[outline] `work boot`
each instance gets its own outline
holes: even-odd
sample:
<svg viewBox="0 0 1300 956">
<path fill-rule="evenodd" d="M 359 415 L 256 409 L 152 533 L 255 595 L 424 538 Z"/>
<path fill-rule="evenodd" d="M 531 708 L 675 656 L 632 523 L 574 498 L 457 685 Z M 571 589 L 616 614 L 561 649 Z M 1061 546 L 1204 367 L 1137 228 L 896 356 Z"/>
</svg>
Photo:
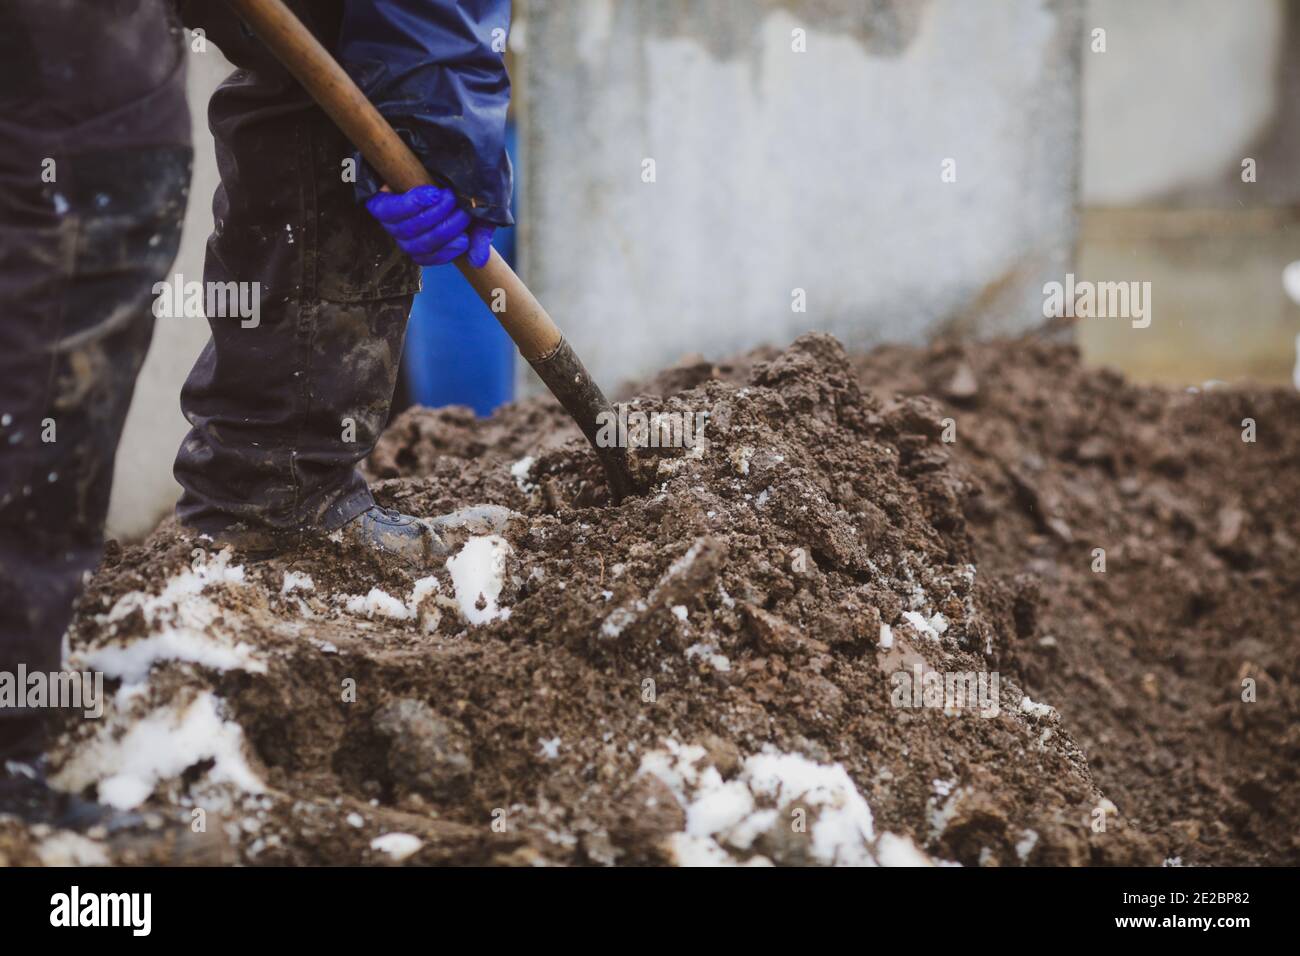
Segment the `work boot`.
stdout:
<svg viewBox="0 0 1300 956">
<path fill-rule="evenodd" d="M 110 832 L 139 825 L 143 819 L 139 814 L 119 811 L 114 808 L 54 789 L 48 782 L 43 758 L 25 761 L 7 760 L 0 762 L 0 816 L 12 815 L 29 825 L 44 824 L 58 828 L 83 832 L 93 827 L 102 827 Z"/>
<path fill-rule="evenodd" d="M 481 505 L 465 508 L 431 519 L 418 518 L 375 505 L 358 515 L 342 527 L 339 532 L 344 543 L 382 551 L 402 558 L 414 564 L 427 565 L 449 556 L 471 535 L 500 533 L 515 513 L 501 506 Z"/>
<path fill-rule="evenodd" d="M 373 504 L 329 535 L 317 530 L 289 532 L 235 525 L 208 536 L 218 548 L 233 547 L 244 560 L 261 561 L 291 551 L 301 545 L 304 536 L 322 536 L 341 544 L 364 550 L 376 550 L 396 556 L 415 565 L 426 566 L 449 556 L 471 536 L 500 533 L 517 513 L 501 506 L 489 505 L 470 506 L 435 518 L 419 518 Z"/>
<path fill-rule="evenodd" d="M 242 560 L 263 561 L 296 550 L 307 540 L 327 537 L 335 542 L 367 549 L 376 549 L 422 562 L 436 556 L 436 546 L 431 534 L 416 518 L 373 505 L 330 534 L 317 529 L 285 530 L 249 526 L 241 522 L 207 535 L 217 548 L 231 547 Z"/>
<path fill-rule="evenodd" d="M 343 544 L 380 551 L 397 556 L 415 564 L 424 565 L 448 553 L 441 540 L 425 524 L 415 517 L 375 505 L 357 515 L 339 530 Z"/>
</svg>

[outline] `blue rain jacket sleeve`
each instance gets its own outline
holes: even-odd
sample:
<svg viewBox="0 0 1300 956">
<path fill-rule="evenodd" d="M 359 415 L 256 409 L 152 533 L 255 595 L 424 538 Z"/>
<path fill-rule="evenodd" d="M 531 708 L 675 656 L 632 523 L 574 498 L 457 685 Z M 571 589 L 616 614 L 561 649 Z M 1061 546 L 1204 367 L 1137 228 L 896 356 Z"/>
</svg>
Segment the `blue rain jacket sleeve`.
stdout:
<svg viewBox="0 0 1300 956">
<path fill-rule="evenodd" d="M 510 24 L 511 0 L 346 0 L 339 44 L 340 59 L 346 70 L 436 177 L 454 190 L 466 210 L 481 221 L 501 226 L 511 225 L 510 203 L 513 175 L 504 140 L 511 84 L 505 66 L 504 42 Z M 374 171 L 358 157 L 357 197 L 364 202 L 381 187 Z"/>
</svg>

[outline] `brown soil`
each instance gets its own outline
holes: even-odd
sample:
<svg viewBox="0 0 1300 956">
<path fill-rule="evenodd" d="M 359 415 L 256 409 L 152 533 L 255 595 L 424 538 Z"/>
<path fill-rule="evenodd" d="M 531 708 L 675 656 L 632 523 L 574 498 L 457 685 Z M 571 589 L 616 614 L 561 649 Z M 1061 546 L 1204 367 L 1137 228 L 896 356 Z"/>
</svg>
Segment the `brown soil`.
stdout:
<svg viewBox="0 0 1300 956">
<path fill-rule="evenodd" d="M 1294 624 L 1300 574 L 1300 398 L 1280 391 L 1186 393 L 1134 387 L 1111 373 L 1083 370 L 1073 350 L 1026 341 L 965 348 L 885 349 L 850 359 L 832 338 L 814 335 L 726 363 L 686 362 L 637 387 L 639 409 L 710 413 L 705 443 L 693 452 L 638 456 L 655 483 L 645 495 L 609 508 L 594 457 L 550 400 L 522 401 L 483 423 L 461 410 L 412 410 L 395 421 L 369 464 L 381 502 L 420 515 L 487 501 L 517 510 L 499 603 L 510 615 L 473 627 L 457 605 L 447 569 L 417 572 L 327 543 L 291 558 L 244 565 L 243 581 L 218 579 L 153 616 L 139 609 L 104 620 L 126 593 L 158 594 L 173 575 L 225 561 L 167 524 L 139 547 L 113 548 L 86 593 L 70 640 L 75 654 L 138 642 L 184 623 L 251 666 L 163 660 L 98 723 L 68 724 L 55 754 L 69 779 L 83 783 L 86 754 L 163 707 L 184 709 L 206 691 L 242 738 L 246 763 L 265 788 L 242 793 L 214 756 L 161 774 L 147 806 L 189 825 L 198 808 L 243 863 L 387 863 L 394 858 L 370 841 L 396 831 L 419 839 L 409 863 L 640 864 L 682 860 L 683 795 L 648 768 L 668 748 L 698 744 L 696 767 L 744 789 L 749 759 L 767 749 L 842 766 L 875 816 L 867 850 L 885 861 L 882 832 L 907 837 L 933 858 L 971 865 L 1295 863 L 1299 859 Z M 813 793 L 761 794 L 755 800 L 774 812 L 750 839 L 719 840 L 734 862 L 826 862 L 814 835 L 789 821 L 831 814 Z M 919 664 L 936 671 L 1000 675 L 996 717 L 959 708 L 895 706 L 893 675 Z M 400 620 L 344 606 L 377 587 L 403 603 L 427 572 L 440 586 Z M 0 821 L 0 858 L 38 860 L 51 835 Z M 285 571 L 311 575 L 313 588 L 284 591 Z M 141 854 L 108 840 L 109 858 L 133 863 Z M 1241 441 L 1244 417 L 1258 422 L 1257 442 Z M 1094 548 L 1105 548 L 1105 573 L 1094 572 Z"/>
<path fill-rule="evenodd" d="M 1300 396 L 1285 390 L 1166 390 L 1134 386 L 1113 372 L 1084 370 L 1073 349 L 1025 342 L 976 348 L 882 349 L 854 361 L 868 390 L 933 395 L 958 424 L 953 457 L 974 475 L 982 493 L 965 508 L 981 571 L 1010 578 L 1035 597 L 1031 627 L 1013 635 L 999 664 L 1019 674 L 1032 697 L 1052 701 L 1087 754 L 1094 781 L 1140 829 L 1156 838 L 1166 853 L 1193 864 L 1294 864 L 1299 861 L 1300 661 Z M 1095 548 L 1105 549 L 1105 574 L 1093 571 Z M 1255 421 L 1255 442 L 1242 441 L 1246 418 Z M 1255 702 L 1243 702 L 1246 681 L 1254 681 Z"/>
</svg>

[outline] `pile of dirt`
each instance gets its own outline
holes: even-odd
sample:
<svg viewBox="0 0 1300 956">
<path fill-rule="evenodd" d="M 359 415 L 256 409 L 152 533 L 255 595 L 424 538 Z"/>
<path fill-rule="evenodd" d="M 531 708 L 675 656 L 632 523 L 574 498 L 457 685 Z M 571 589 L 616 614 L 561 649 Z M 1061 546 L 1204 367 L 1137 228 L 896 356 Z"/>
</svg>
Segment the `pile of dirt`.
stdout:
<svg viewBox="0 0 1300 956">
<path fill-rule="evenodd" d="M 1300 395 L 1279 389 L 1160 389 L 1134 386 L 1114 372 L 1084 369 L 1074 349 L 1028 341 L 981 346 L 939 345 L 927 349 L 883 348 L 854 361 L 868 391 L 935 396 L 939 414 L 956 423 L 952 455 L 982 491 L 965 509 L 981 572 L 1007 579 L 1026 597 L 1027 624 L 1009 634 L 997 666 L 1016 673 L 1031 695 L 1052 701 L 1088 757 L 1094 780 L 1134 825 L 1186 864 L 1295 864 L 1300 861 L 1300 696 L 1300 641 Z"/>
<path fill-rule="evenodd" d="M 814 335 L 721 364 L 690 360 L 637 387 L 629 409 L 708 423 L 691 448 L 641 449 L 637 460 L 654 482 L 646 494 L 610 508 L 593 453 L 550 400 L 521 401 L 483 422 L 460 410 L 410 410 L 391 426 L 369 464 L 381 503 L 422 515 L 488 502 L 518 513 L 499 534 L 461 535 L 452 560 L 418 571 L 328 542 L 290 559 L 251 564 L 165 525 L 141 546 L 112 549 L 86 593 L 70 637 L 73 664 L 109 674 L 113 697 L 103 721 L 68 722 L 54 755 L 60 783 L 127 807 L 143 806 L 185 830 L 155 854 L 110 836 L 80 841 L 0 821 L 0 856 L 12 862 L 85 858 L 130 862 L 223 851 L 245 863 L 755 864 L 956 862 L 968 865 L 1294 862 L 1295 652 L 1285 641 L 1296 607 L 1296 397 L 1279 393 L 1182 394 L 1130 387 L 1110 374 L 1083 371 L 1071 350 L 1026 342 L 968 349 L 888 350 L 851 360 L 831 337 Z M 1258 442 L 1231 447 L 1232 418 L 1257 418 Z M 1091 572 L 1094 547 L 1106 548 L 1106 573 Z M 1255 681 L 1256 702 L 1240 701 L 1242 677 Z"/>
</svg>

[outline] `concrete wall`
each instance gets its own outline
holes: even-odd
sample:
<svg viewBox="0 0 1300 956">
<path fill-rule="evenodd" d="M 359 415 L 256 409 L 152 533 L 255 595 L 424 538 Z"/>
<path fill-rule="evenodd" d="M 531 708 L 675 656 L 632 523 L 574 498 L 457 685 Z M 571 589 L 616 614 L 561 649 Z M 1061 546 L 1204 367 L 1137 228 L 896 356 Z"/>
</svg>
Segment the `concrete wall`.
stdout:
<svg viewBox="0 0 1300 956">
<path fill-rule="evenodd" d="M 1084 52 L 1084 214 L 1077 271 L 1081 279 L 1150 281 L 1154 320 L 1147 329 L 1132 329 L 1128 323 L 1096 320 L 1079 322 L 1076 337 L 1088 361 L 1117 367 L 1135 379 L 1185 385 L 1211 380 L 1291 385 L 1300 326 L 1300 305 L 1284 294 L 1283 269 L 1300 255 L 1300 0 L 1143 0 L 1090 0 L 1084 30 L 1105 29 L 1107 50 Z M 1243 181 L 1242 161 L 1254 161 L 1254 181 Z"/>
<path fill-rule="evenodd" d="M 955 0 L 852 0 L 669 2 L 645 0 L 524 0 L 527 32 L 522 265 L 527 278 L 599 379 L 610 385 L 693 352 L 720 355 L 763 342 L 784 342 L 810 327 L 832 331 L 854 346 L 886 340 L 917 341 L 947 324 L 988 333 L 1022 328 L 1040 321 L 1042 284 L 1064 273 L 1074 245 L 1078 163 L 1080 5 L 1070 0 L 1004 0 L 994 5 Z M 794 289 L 806 292 L 807 313 L 792 311 Z M 806 53 L 791 49 L 795 30 L 806 30 Z M 956 162 L 956 182 L 942 182 L 942 163 Z M 655 160 L 655 182 L 643 182 L 644 160 Z"/>
<path fill-rule="evenodd" d="M 1084 31 L 1106 30 L 1106 51 L 1084 53 L 1084 130 L 1083 197 L 1088 204 L 1111 206 L 1146 203 L 1233 206 L 1300 202 L 1300 123 L 1295 122 L 1300 83 L 1295 32 L 1300 25 L 1300 2 L 1280 0 L 1089 0 Z M 1240 186 L 1240 161 L 1248 155 L 1258 161 L 1258 180 L 1249 190 L 1224 191 L 1223 184 Z M 1288 44 L 1288 12 L 1293 39 Z"/>
</svg>

